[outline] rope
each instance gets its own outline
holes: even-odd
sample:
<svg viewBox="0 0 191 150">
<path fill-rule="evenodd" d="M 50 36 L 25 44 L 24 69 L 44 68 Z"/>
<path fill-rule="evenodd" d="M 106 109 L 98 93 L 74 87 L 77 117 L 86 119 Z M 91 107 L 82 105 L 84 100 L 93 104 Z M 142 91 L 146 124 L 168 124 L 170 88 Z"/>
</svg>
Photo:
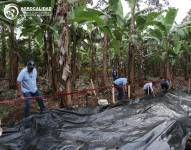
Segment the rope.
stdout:
<svg viewBox="0 0 191 150">
<path fill-rule="evenodd" d="M 50 95 L 35 96 L 33 97 L 24 97 L 24 99 L 38 99 L 42 98 L 45 99 L 56 98 L 60 98 L 68 95 L 72 95 L 76 94 L 81 95 L 86 94 L 88 92 L 101 90 L 110 89 L 115 86 L 111 85 L 109 86 L 99 87 L 95 88 L 91 88 L 87 89 L 87 88 L 82 90 L 71 92 L 66 93 L 68 92 L 63 93 L 65 92 L 60 92 Z M 23 99 L 19 98 L 14 98 L 10 99 L 2 99 L 0 102 L 0 104 L 13 105 L 19 102 L 19 101 L 23 101 Z"/>
<path fill-rule="evenodd" d="M 88 92 L 92 92 L 96 90 L 96 91 L 110 89 L 116 86 L 113 85 L 109 85 L 102 87 L 91 88 L 87 89 L 87 88 L 77 91 L 71 92 L 66 93 L 68 92 L 58 92 L 54 94 L 50 95 L 35 96 L 33 97 L 24 97 L 24 99 L 45 99 L 56 98 L 60 98 L 68 95 L 72 95 L 76 94 L 81 95 L 86 94 Z M 11 99 L 0 99 L 0 104 L 10 105 L 14 105 L 18 103 L 20 102 L 18 101 L 24 101 L 23 99 L 19 98 L 13 98 Z M 157 80 L 152 80 L 146 81 L 147 80 L 139 82 L 137 83 L 145 83 L 152 82 L 157 83 L 161 81 Z"/>
</svg>

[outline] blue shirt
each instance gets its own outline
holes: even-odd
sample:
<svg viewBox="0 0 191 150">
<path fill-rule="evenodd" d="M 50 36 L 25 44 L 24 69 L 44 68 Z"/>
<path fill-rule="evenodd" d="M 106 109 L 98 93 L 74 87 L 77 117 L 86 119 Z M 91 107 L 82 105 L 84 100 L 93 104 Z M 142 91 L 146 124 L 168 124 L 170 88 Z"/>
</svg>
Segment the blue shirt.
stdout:
<svg viewBox="0 0 191 150">
<path fill-rule="evenodd" d="M 21 91 L 24 93 L 30 92 L 35 93 L 37 90 L 36 77 L 37 79 L 37 71 L 35 67 L 31 73 L 29 73 L 27 67 L 26 67 L 22 69 L 17 78 L 17 81 L 21 83 Z"/>
<path fill-rule="evenodd" d="M 127 78 L 119 78 L 115 80 L 114 83 L 115 85 L 122 86 L 127 84 Z"/>
</svg>

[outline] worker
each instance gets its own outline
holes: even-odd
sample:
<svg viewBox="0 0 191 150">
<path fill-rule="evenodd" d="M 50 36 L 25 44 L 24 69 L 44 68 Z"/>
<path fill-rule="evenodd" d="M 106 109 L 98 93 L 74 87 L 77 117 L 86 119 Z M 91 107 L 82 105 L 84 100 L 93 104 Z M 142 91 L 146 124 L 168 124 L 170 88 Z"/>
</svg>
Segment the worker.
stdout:
<svg viewBox="0 0 191 150">
<path fill-rule="evenodd" d="M 153 87 L 153 83 L 152 82 L 149 82 L 145 83 L 143 88 L 145 92 L 146 96 L 147 95 L 153 94 L 151 95 L 155 96 Z"/>
<path fill-rule="evenodd" d="M 118 101 L 123 101 L 124 99 L 125 94 L 123 93 L 125 93 L 124 90 L 125 84 L 126 86 L 128 82 L 127 78 L 119 78 L 117 79 L 113 82 L 116 89 L 117 89 L 118 93 Z"/>
<path fill-rule="evenodd" d="M 18 96 L 22 99 L 24 100 L 24 115 L 25 117 L 29 116 L 30 112 L 30 109 L 32 101 L 32 97 L 34 97 L 36 100 L 40 108 L 41 113 L 42 112 L 45 111 L 45 107 L 43 99 L 41 94 L 37 87 L 36 81 L 37 77 L 37 71 L 35 67 L 34 61 L 31 60 L 27 62 L 27 66 L 21 70 L 17 78 L 17 84 Z"/>
<path fill-rule="evenodd" d="M 160 79 L 161 79 L 160 83 L 162 91 L 166 93 L 170 88 L 170 81 L 166 79 L 161 77 Z"/>
</svg>

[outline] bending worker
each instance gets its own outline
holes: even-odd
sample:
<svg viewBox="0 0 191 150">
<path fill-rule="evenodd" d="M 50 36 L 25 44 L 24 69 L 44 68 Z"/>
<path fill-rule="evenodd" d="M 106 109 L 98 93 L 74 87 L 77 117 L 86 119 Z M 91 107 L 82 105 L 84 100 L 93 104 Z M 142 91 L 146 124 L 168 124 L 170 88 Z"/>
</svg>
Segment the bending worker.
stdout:
<svg viewBox="0 0 191 150">
<path fill-rule="evenodd" d="M 36 81 L 37 77 L 37 71 L 35 67 L 34 61 L 28 61 L 26 67 L 22 69 L 18 76 L 17 81 L 18 95 L 20 98 L 25 100 L 24 103 L 24 115 L 25 117 L 29 116 L 31 104 L 32 104 L 32 97 L 36 97 L 36 102 L 37 100 L 41 112 L 45 110 L 45 108 L 42 96 L 40 92 L 37 87 Z"/>
<path fill-rule="evenodd" d="M 170 87 L 170 83 L 169 80 L 165 79 L 161 77 L 160 79 L 161 79 L 160 83 L 162 91 L 165 92 L 167 92 L 168 91 Z"/>
<path fill-rule="evenodd" d="M 118 93 L 118 99 L 119 101 L 123 101 L 124 99 L 125 94 L 124 93 L 124 86 L 128 83 L 127 78 L 119 78 L 117 79 L 113 82 L 116 89 L 117 89 Z"/>
<path fill-rule="evenodd" d="M 143 88 L 145 92 L 145 95 L 150 95 L 151 93 L 154 97 L 155 96 L 153 88 L 153 83 L 151 82 L 147 82 L 149 83 L 145 83 Z"/>
</svg>

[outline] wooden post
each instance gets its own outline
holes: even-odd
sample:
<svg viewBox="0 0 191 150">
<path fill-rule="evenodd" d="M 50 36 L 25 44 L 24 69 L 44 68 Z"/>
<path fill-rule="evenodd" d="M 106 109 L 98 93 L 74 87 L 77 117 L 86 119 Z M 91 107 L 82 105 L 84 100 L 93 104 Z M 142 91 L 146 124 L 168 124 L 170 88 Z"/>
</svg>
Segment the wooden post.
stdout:
<svg viewBox="0 0 191 150">
<path fill-rule="evenodd" d="M 128 85 L 128 99 L 130 99 L 130 85 Z"/>
<path fill-rule="evenodd" d="M 112 103 L 115 104 L 115 87 L 113 85 L 112 90 Z"/>
<path fill-rule="evenodd" d="M 91 80 L 91 84 L 92 88 L 95 89 L 92 79 Z M 94 90 L 93 90 L 94 95 L 97 97 L 96 91 Z"/>
<path fill-rule="evenodd" d="M 188 93 L 190 94 L 191 82 L 190 78 L 189 80 L 188 87 Z"/>
<path fill-rule="evenodd" d="M 3 130 L 1 127 L 1 117 L 0 119 L 0 136 L 2 136 Z"/>
<path fill-rule="evenodd" d="M 172 80 L 169 80 L 169 89 L 173 88 L 172 87 Z"/>
</svg>

